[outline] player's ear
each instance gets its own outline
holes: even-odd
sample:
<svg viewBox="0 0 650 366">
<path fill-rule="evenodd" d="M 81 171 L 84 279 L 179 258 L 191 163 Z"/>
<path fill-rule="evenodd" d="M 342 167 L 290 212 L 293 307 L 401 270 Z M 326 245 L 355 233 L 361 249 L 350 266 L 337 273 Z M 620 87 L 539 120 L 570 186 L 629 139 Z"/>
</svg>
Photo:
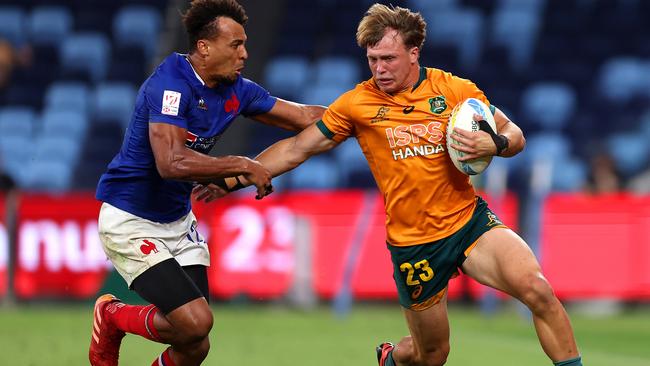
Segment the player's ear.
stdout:
<svg viewBox="0 0 650 366">
<path fill-rule="evenodd" d="M 209 52 L 209 46 L 207 40 L 206 40 L 201 39 L 197 41 L 196 48 L 199 55 L 204 57 L 208 56 Z"/>
<path fill-rule="evenodd" d="M 409 52 L 410 62 L 413 63 L 417 62 L 419 58 L 419 55 L 420 51 L 419 47 L 412 47 Z"/>
</svg>

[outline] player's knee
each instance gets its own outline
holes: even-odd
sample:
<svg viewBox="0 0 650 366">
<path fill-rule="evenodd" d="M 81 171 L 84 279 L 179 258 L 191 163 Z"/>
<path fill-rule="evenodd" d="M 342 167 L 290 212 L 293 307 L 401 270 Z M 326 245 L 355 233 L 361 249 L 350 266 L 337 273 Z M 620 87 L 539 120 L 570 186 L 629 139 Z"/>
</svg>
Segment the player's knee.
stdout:
<svg viewBox="0 0 650 366">
<path fill-rule="evenodd" d="M 536 275 L 529 278 L 524 281 L 522 292 L 521 301 L 524 302 L 533 312 L 537 309 L 547 309 L 549 304 L 553 303 L 556 299 L 552 288 L 548 282 L 543 276 Z"/>
<path fill-rule="evenodd" d="M 208 311 L 198 311 L 192 314 L 192 321 L 185 325 L 183 329 L 179 329 L 180 342 L 187 344 L 201 342 L 208 337 L 213 325 L 213 319 L 211 311 L 207 310 Z M 208 350 L 209 348 L 209 342 L 208 344 Z"/>
<path fill-rule="evenodd" d="M 192 352 L 195 359 L 200 360 L 204 360 L 207 356 L 209 352 L 210 348 L 210 346 L 209 337 L 205 337 L 202 341 L 198 342 L 195 347 L 192 347 Z"/>
</svg>

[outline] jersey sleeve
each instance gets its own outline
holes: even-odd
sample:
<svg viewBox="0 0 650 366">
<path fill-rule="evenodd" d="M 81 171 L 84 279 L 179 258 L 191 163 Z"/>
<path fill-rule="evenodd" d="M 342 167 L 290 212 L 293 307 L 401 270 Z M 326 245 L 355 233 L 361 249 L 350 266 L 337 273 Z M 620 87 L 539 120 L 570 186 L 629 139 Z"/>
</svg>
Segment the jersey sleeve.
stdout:
<svg viewBox="0 0 650 366">
<path fill-rule="evenodd" d="M 353 119 L 351 113 L 351 99 L 354 94 L 352 90 L 342 95 L 329 106 L 323 115 L 322 120 L 317 123 L 317 126 L 325 136 L 337 142 L 341 142 L 354 134 L 354 130 Z"/>
<path fill-rule="evenodd" d="M 489 101 L 482 90 L 478 88 L 476 84 L 470 80 L 457 77 L 454 78 L 455 89 L 458 94 L 458 100 L 460 101 L 464 100 L 468 98 L 475 98 L 480 100 L 486 104 L 489 108 L 492 114 L 496 113 L 495 112 L 495 108 Z"/>
<path fill-rule="evenodd" d="M 242 78 L 243 82 L 243 106 L 241 114 L 248 116 L 262 114 L 270 111 L 278 99 L 272 96 L 268 91 L 258 84 L 248 79 Z"/>
<path fill-rule="evenodd" d="M 149 110 L 149 122 L 159 122 L 168 123 L 183 128 L 187 128 L 187 115 L 192 97 L 192 93 L 190 88 L 184 81 L 171 79 L 167 80 L 154 79 L 149 82 L 146 88 L 144 97 Z"/>
</svg>

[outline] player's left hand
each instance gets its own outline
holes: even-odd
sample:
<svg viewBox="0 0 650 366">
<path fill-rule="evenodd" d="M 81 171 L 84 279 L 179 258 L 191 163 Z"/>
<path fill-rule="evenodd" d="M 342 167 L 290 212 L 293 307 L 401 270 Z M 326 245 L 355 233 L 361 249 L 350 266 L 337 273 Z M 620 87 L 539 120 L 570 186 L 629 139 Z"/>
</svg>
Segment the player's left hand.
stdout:
<svg viewBox="0 0 650 366">
<path fill-rule="evenodd" d="M 465 129 L 454 128 L 453 132 L 454 134 L 454 139 L 462 145 L 452 143 L 451 147 L 457 150 L 465 153 L 465 155 L 457 160 L 461 161 L 466 161 L 487 156 L 494 156 L 496 153 L 496 146 L 491 136 L 486 132 L 480 130 L 475 132 L 464 130 Z M 483 118 L 478 114 L 474 114 L 473 118 L 475 121 L 479 121 Z"/>
<path fill-rule="evenodd" d="M 204 201 L 208 203 L 224 196 L 228 194 L 228 192 L 215 184 L 209 184 L 205 185 L 201 184 L 196 184 L 192 191 L 193 196 L 196 201 Z"/>
</svg>

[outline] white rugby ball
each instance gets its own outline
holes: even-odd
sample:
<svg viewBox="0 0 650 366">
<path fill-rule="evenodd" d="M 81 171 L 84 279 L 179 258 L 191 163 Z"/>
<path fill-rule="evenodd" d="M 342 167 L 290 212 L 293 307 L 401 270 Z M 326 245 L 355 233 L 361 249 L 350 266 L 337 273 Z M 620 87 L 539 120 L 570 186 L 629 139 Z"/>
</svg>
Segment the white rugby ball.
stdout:
<svg viewBox="0 0 650 366">
<path fill-rule="evenodd" d="M 473 114 L 479 114 L 486 120 L 492 129 L 496 132 L 496 126 L 494 118 L 488 106 L 480 100 L 473 98 L 469 98 L 455 106 L 450 116 L 447 128 L 447 150 L 450 157 L 457 169 L 466 174 L 471 175 L 481 174 L 488 166 L 492 160 L 492 156 L 484 157 L 463 162 L 457 160 L 466 154 L 451 147 L 451 143 L 462 145 L 461 143 L 454 140 L 453 128 L 458 128 L 474 132 L 479 131 L 479 124 L 473 118 Z"/>
</svg>

